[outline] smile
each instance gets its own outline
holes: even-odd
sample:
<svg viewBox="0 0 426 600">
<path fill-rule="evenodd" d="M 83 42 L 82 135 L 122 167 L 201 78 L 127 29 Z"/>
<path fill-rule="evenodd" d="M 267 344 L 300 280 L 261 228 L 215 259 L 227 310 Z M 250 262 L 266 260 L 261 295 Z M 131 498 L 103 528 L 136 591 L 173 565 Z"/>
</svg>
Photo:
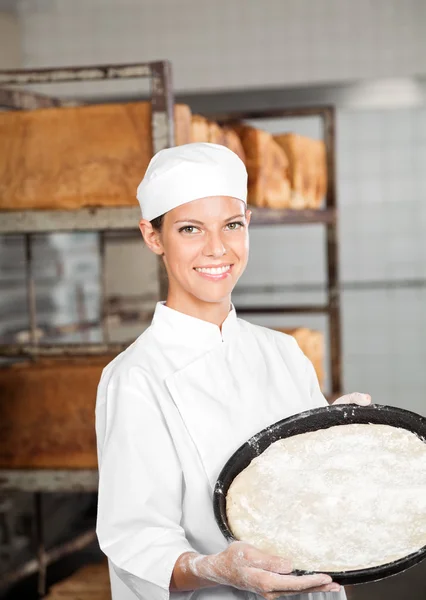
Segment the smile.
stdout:
<svg viewBox="0 0 426 600">
<path fill-rule="evenodd" d="M 231 267 L 231 265 L 224 265 L 224 266 L 212 268 L 194 268 L 197 272 L 206 274 L 211 275 L 221 275 L 229 271 Z"/>
</svg>

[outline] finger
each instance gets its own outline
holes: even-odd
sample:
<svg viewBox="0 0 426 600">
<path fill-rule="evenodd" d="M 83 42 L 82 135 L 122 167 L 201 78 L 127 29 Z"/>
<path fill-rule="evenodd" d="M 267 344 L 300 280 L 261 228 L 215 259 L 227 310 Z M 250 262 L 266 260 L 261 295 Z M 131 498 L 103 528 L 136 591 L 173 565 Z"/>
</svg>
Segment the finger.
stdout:
<svg viewBox="0 0 426 600">
<path fill-rule="evenodd" d="M 267 600 L 276 600 L 283 597 L 290 597 L 300 595 L 300 591 L 281 591 L 277 592 L 273 592 L 265 594 L 264 597 Z M 339 584 L 334 583 L 318 587 L 312 588 L 306 591 L 310 593 L 323 592 L 340 592 L 341 588 Z"/>
<path fill-rule="evenodd" d="M 254 547 L 250 547 L 246 553 L 246 559 L 252 567 L 277 574 L 288 574 L 292 572 L 293 568 L 290 560 L 263 552 Z"/>
<path fill-rule="evenodd" d="M 363 406 L 368 406 L 371 402 L 371 397 L 369 394 L 357 392 L 352 392 L 354 393 L 347 394 L 337 399 L 333 404 L 355 404 Z"/>
<path fill-rule="evenodd" d="M 290 592 L 293 591 L 298 592 L 333 584 L 332 580 L 330 576 L 323 574 L 305 575 L 301 576 L 285 575 L 281 575 L 273 573 L 264 574 L 261 577 L 263 588 L 271 592 L 283 590 Z"/>
</svg>

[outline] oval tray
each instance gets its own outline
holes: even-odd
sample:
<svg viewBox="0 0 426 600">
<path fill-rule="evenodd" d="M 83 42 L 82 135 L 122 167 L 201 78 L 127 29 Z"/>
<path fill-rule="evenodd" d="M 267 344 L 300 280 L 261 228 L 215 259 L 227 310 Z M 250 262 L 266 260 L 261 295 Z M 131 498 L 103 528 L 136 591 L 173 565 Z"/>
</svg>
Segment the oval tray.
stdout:
<svg viewBox="0 0 426 600">
<path fill-rule="evenodd" d="M 406 410 L 391 406 L 372 404 L 366 407 L 352 405 L 334 405 L 303 412 L 275 423 L 253 436 L 234 453 L 222 469 L 215 486 L 213 498 L 214 514 L 219 527 L 225 538 L 232 542 L 236 540 L 229 527 L 226 514 L 226 498 L 227 492 L 234 478 L 249 465 L 252 460 L 263 452 L 275 441 L 292 436 L 338 425 L 351 424 L 383 424 L 406 429 L 418 435 L 422 440 L 426 442 L 426 419 L 418 414 Z M 401 572 L 413 566 L 426 558 L 426 546 L 416 552 L 395 561 L 370 568 L 339 572 L 324 572 L 331 576 L 333 580 L 341 584 L 352 584 L 365 583 L 382 579 Z M 304 574 L 306 571 L 294 571 L 294 574 Z"/>
</svg>

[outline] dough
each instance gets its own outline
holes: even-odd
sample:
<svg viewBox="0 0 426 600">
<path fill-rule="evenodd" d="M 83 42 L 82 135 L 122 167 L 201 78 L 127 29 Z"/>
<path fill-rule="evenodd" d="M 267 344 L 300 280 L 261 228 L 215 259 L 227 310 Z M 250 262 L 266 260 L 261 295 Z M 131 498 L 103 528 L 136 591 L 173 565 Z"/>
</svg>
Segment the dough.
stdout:
<svg viewBox="0 0 426 600">
<path fill-rule="evenodd" d="M 348 424 L 298 435 L 275 442 L 235 478 L 227 493 L 227 516 L 229 525 L 236 538 L 251 544 L 264 551 L 291 559 L 295 569 L 334 572 L 363 569 L 388 563 L 414 552 L 426 545 L 426 444 L 414 434 L 405 430 L 385 425 L 361 424 Z"/>
</svg>

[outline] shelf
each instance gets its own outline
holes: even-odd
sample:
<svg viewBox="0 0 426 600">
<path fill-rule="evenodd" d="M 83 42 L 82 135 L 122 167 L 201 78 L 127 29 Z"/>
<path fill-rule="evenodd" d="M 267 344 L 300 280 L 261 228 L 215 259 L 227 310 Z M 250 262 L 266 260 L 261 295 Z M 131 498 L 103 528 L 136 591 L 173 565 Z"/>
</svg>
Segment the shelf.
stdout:
<svg viewBox="0 0 426 600">
<path fill-rule="evenodd" d="M 97 540 L 96 530 L 93 528 L 78 535 L 69 541 L 43 552 L 43 567 L 45 568 L 49 565 L 74 552 L 82 550 Z M 33 559 L 26 562 L 15 569 L 0 576 L 0 589 L 13 585 L 22 579 L 26 578 L 40 570 L 40 563 L 38 559 Z M 77 594 L 73 596 L 76 598 Z"/>
<path fill-rule="evenodd" d="M 138 229 L 138 223 L 141 217 L 140 207 L 100 207 L 102 208 L 85 208 L 78 210 L 38 210 L 16 211 L 4 211 L 0 213 L 0 233 L 38 233 L 84 231 L 117 230 Z"/>
<path fill-rule="evenodd" d="M 139 207 L 111 207 L 85 208 L 77 210 L 44 210 L 0 211 L 0 233 L 6 234 L 43 233 L 55 232 L 133 230 L 137 231 L 141 213 Z M 317 210 L 277 210 L 248 206 L 252 212 L 252 225 L 288 225 L 321 223 L 330 224 L 335 222 L 335 211 L 331 209 Z"/>
<path fill-rule="evenodd" d="M 38 469 L 0 469 L 0 492 L 13 491 L 38 492 L 96 492 L 98 484 L 98 473 L 97 469 L 71 469 L 67 470 L 59 469 Z"/>
<path fill-rule="evenodd" d="M 255 225 L 296 225 L 321 223 L 324 224 L 331 224 L 336 222 L 336 213 L 334 209 L 327 209 L 313 210 L 309 209 L 299 210 L 292 210 L 288 209 L 278 210 L 266 208 L 261 208 L 250 206 L 247 207 L 252 211 L 252 219 L 251 223 Z"/>
<path fill-rule="evenodd" d="M 308 314 L 327 313 L 330 309 L 328 305 L 297 305 L 293 306 L 289 305 L 287 306 L 244 306 L 236 307 L 237 314 Z"/>
<path fill-rule="evenodd" d="M 98 356 L 111 354 L 116 355 L 126 349 L 132 342 L 130 339 L 128 343 L 112 343 L 108 344 L 104 343 L 74 344 L 76 343 L 62 344 L 0 344 L 0 356 L 13 358 L 32 357 L 54 358 Z"/>
</svg>

